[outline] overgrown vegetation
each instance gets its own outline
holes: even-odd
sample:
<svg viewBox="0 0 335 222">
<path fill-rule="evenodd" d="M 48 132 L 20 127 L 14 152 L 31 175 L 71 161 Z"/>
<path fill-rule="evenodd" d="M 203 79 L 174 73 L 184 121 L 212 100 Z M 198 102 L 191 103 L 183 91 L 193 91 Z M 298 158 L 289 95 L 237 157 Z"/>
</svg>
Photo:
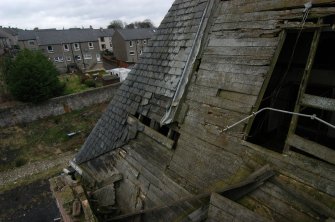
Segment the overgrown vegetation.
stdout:
<svg viewBox="0 0 335 222">
<path fill-rule="evenodd" d="M 59 76 L 60 81 L 65 85 L 64 93 L 65 95 L 75 93 L 81 92 L 86 90 L 89 88 L 84 84 L 82 84 L 81 77 L 76 74 L 64 74 Z"/>
<path fill-rule="evenodd" d="M 0 171 L 8 170 L 17 167 L 19 167 L 32 162 L 47 159 L 51 159 L 60 154 L 79 149 L 101 115 L 107 104 L 100 104 L 77 111 L 55 117 L 51 117 L 43 120 L 36 121 L 30 124 L 13 126 L 14 127 L 1 128 L 0 133 Z M 67 134 L 75 131 L 75 136 L 69 137 Z"/>
<path fill-rule="evenodd" d="M 5 65 L 2 70 L 3 70 L 7 86 L 12 95 L 18 100 L 25 102 L 39 103 L 48 99 L 62 94 L 64 87 L 60 82 L 58 78 L 58 72 L 53 63 L 46 58 L 40 51 L 31 51 L 27 49 L 20 51 L 16 57 L 10 61 L 6 61 Z"/>
</svg>

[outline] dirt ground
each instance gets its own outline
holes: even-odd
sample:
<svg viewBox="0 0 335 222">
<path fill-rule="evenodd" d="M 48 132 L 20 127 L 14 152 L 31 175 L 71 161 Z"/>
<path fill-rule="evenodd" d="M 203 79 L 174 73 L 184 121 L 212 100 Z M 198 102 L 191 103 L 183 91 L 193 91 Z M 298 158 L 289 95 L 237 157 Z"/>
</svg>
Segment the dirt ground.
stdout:
<svg viewBox="0 0 335 222">
<path fill-rule="evenodd" d="M 6 192 L 0 193 L 0 221 L 5 222 L 43 222 L 52 221 L 56 218 L 59 218 L 58 208 L 50 190 L 49 185 L 48 179 L 44 179 L 32 183 L 26 186 L 22 186 Z"/>
</svg>

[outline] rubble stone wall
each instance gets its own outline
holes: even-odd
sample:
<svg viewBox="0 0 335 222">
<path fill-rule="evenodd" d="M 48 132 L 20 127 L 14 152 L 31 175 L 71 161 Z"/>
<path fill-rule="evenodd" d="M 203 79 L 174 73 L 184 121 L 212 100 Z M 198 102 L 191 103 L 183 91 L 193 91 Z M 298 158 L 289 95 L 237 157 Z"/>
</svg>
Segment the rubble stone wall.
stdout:
<svg viewBox="0 0 335 222">
<path fill-rule="evenodd" d="M 0 108 L 0 127 L 10 126 L 12 125 L 31 122 L 38 119 L 45 118 L 51 116 L 55 116 L 64 114 L 73 110 L 78 110 L 88 106 L 105 102 L 111 100 L 115 94 L 121 83 L 118 83 L 80 93 L 78 93 L 64 96 L 51 99 L 41 104 L 36 105 L 32 104 L 22 104 L 11 107 L 4 108 Z"/>
</svg>

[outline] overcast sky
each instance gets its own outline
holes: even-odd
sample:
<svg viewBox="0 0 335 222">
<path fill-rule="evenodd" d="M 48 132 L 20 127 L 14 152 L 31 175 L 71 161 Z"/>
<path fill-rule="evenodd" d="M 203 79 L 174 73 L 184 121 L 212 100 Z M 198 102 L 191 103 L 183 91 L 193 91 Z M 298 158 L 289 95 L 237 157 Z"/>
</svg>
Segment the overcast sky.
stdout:
<svg viewBox="0 0 335 222">
<path fill-rule="evenodd" d="M 95 28 L 101 27 L 106 28 L 110 21 L 117 19 L 130 23 L 134 21 L 141 21 L 145 19 L 151 19 L 156 26 L 158 26 L 171 6 L 174 0 L 0 0 L 0 26 L 7 26 L 16 27 L 24 29 L 32 29 L 36 27 L 43 28 L 56 28 L 58 29 L 76 27 L 83 27 L 87 28 L 91 25 Z"/>
</svg>

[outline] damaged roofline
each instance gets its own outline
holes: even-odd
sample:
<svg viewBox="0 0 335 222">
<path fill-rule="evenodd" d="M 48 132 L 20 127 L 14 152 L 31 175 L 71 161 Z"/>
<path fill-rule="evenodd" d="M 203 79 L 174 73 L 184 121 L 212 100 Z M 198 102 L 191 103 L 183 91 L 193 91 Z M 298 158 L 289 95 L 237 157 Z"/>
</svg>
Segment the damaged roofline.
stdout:
<svg viewBox="0 0 335 222">
<path fill-rule="evenodd" d="M 166 125 L 171 123 L 174 121 L 175 115 L 178 109 L 180 101 L 182 98 L 190 77 L 192 70 L 192 65 L 193 65 L 200 50 L 200 47 L 202 43 L 202 38 L 204 34 L 203 32 L 206 27 L 208 22 L 208 17 L 206 20 L 206 16 L 208 13 L 213 7 L 215 0 L 209 0 L 204 11 L 197 31 L 196 36 L 184 69 L 182 75 L 181 80 L 180 80 L 173 98 L 171 105 L 165 114 L 162 118 L 160 122 L 161 125 Z"/>
</svg>

